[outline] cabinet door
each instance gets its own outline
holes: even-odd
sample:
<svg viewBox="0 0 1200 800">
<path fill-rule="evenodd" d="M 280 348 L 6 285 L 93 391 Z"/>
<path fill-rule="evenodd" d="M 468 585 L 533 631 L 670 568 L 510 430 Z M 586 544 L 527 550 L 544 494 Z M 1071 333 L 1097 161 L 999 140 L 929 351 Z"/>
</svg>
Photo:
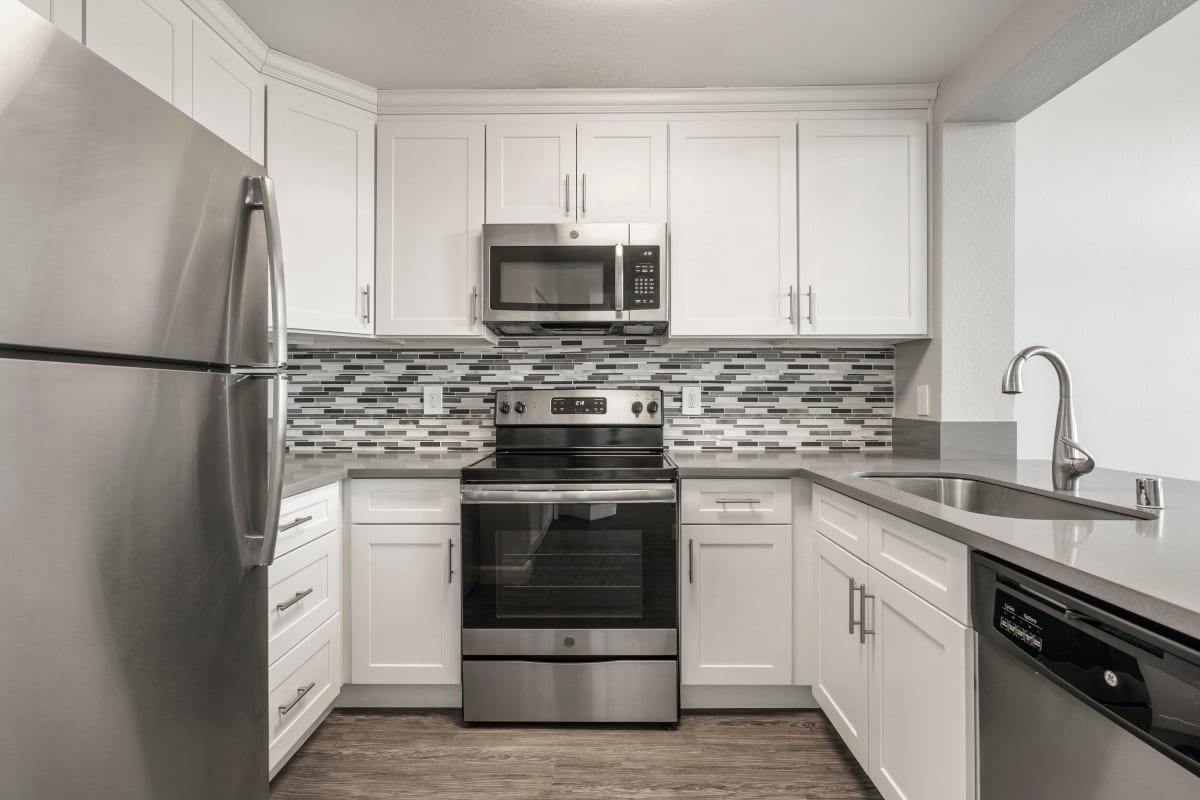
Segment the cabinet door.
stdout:
<svg viewBox="0 0 1200 800">
<path fill-rule="evenodd" d="M 560 223 L 574 221 L 576 217 L 576 127 L 573 120 L 548 117 L 533 119 L 508 119 L 489 122 L 487 126 L 487 223 Z"/>
<path fill-rule="evenodd" d="M 963 800 L 974 796 L 973 729 L 968 629 L 879 572 L 871 568 L 871 591 L 874 595 L 867 616 L 874 633 L 871 639 L 871 698 L 868 773 L 883 796 L 889 800 Z"/>
<path fill-rule="evenodd" d="M 441 336 L 480 335 L 480 281 L 481 237 L 484 212 L 484 124 L 479 122 L 430 122 L 392 121 L 380 123 L 378 138 L 378 213 L 377 270 L 378 283 L 376 332 L 381 335 L 426 335 Z"/>
<path fill-rule="evenodd" d="M 805 121 L 799 125 L 799 211 L 800 281 L 804 294 L 802 335 L 917 335 L 927 333 L 927 210 L 926 123 L 922 120 L 888 119 Z"/>
<path fill-rule="evenodd" d="M 83 0 L 20 0 L 26 5 L 48 20 L 52 21 L 58 28 L 77 40 L 82 40 L 83 30 Z"/>
<path fill-rule="evenodd" d="M 816 550 L 818 673 L 814 696 L 854 756 L 865 769 L 868 762 L 869 651 L 854 623 L 859 619 L 860 593 L 869 576 L 867 565 L 823 536 L 816 535 Z"/>
<path fill-rule="evenodd" d="M 274 79 L 268 83 L 267 166 L 277 185 L 286 278 L 289 328 L 351 334 L 372 333 L 372 289 L 374 265 L 374 115 L 316 93 Z"/>
<path fill-rule="evenodd" d="M 659 122 L 602 121 L 579 123 L 577 132 L 579 222 L 630 222 L 661 223 L 667 221 L 667 124 Z"/>
<path fill-rule="evenodd" d="M 689 525 L 683 527 L 681 563 L 682 604 L 681 609 L 681 680 L 684 685 L 787 685 L 791 684 L 792 628 L 792 594 L 791 525 Z"/>
<path fill-rule="evenodd" d="M 682 336 L 789 336 L 796 332 L 793 298 L 797 287 L 796 124 L 778 121 L 673 122 L 670 131 L 670 210 L 672 265 L 671 334 Z"/>
<path fill-rule="evenodd" d="M 193 118 L 252 158 L 262 163 L 265 158 L 265 82 L 258 70 L 200 20 L 195 20 L 193 26 Z"/>
<path fill-rule="evenodd" d="M 456 684 L 460 682 L 461 656 L 461 628 L 460 527 L 453 525 L 353 525 L 351 531 L 351 573 L 352 646 L 351 669 L 353 684 Z"/>
<path fill-rule="evenodd" d="M 88 0 L 85 9 L 85 42 L 87 46 L 124 72 L 188 114 L 192 112 L 192 26 L 195 16 L 180 0 Z"/>
</svg>

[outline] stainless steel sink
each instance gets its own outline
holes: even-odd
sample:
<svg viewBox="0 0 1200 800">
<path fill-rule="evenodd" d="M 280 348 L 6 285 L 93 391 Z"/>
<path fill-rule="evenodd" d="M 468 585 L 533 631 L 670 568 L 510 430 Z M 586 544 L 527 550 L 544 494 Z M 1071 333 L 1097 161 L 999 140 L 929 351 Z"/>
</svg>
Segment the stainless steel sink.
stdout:
<svg viewBox="0 0 1200 800">
<path fill-rule="evenodd" d="M 888 473 L 860 473 L 858 476 L 934 502 L 972 513 L 1011 518 L 1050 520 L 1129 520 L 1152 519 L 1152 514 L 1076 499 L 1070 499 L 1037 490 L 974 476 L 942 474 Z"/>
</svg>

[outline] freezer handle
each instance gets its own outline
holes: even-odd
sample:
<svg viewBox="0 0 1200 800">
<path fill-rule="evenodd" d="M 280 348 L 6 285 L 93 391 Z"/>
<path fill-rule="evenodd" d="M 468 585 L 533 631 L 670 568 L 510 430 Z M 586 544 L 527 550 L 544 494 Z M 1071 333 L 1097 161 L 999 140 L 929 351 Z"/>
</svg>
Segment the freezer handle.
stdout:
<svg viewBox="0 0 1200 800">
<path fill-rule="evenodd" d="M 273 338 L 273 348 L 272 363 L 276 366 L 285 365 L 287 358 L 287 334 L 285 281 L 278 207 L 273 179 L 268 176 L 252 176 L 247 178 L 245 204 L 251 210 L 261 210 L 263 214 L 270 282 Z"/>
</svg>

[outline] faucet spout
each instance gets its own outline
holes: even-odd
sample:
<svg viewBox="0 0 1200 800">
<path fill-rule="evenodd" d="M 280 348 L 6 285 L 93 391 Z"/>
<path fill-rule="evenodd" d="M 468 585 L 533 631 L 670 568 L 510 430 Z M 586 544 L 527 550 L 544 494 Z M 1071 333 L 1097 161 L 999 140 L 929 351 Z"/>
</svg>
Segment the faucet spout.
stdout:
<svg viewBox="0 0 1200 800">
<path fill-rule="evenodd" d="M 1059 398 L 1052 458 L 1053 485 L 1056 490 L 1074 490 L 1080 476 L 1091 472 L 1095 466 L 1095 461 L 1091 454 L 1079 444 L 1073 405 L 1071 375 L 1066 363 L 1056 351 L 1044 346 L 1037 345 L 1022 349 L 1011 359 L 1003 376 L 1001 390 L 1007 394 L 1020 394 L 1023 390 L 1023 370 L 1029 359 L 1038 356 L 1045 358 L 1054 367 L 1059 383 Z"/>
</svg>

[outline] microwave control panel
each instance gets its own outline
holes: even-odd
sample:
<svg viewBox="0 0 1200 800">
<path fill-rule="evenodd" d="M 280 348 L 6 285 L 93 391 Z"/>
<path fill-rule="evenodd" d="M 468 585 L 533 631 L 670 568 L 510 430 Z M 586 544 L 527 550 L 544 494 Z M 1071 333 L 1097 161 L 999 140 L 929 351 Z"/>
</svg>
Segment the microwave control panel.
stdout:
<svg viewBox="0 0 1200 800">
<path fill-rule="evenodd" d="M 661 249 L 659 245 L 631 245 L 626 247 L 626 305 L 630 311 L 661 308 Z"/>
</svg>

